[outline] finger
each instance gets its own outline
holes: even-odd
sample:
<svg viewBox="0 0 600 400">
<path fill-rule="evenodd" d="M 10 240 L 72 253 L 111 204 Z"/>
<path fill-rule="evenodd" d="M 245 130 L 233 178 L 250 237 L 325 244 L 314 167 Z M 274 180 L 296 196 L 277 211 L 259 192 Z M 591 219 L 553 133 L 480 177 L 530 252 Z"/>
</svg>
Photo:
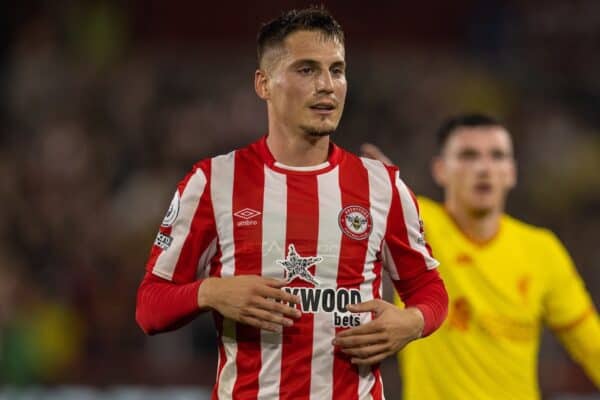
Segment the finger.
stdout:
<svg viewBox="0 0 600 400">
<path fill-rule="evenodd" d="M 375 355 L 365 359 L 354 357 L 351 359 L 351 363 L 357 365 L 365 365 L 367 366 L 377 364 L 390 355 L 389 353 L 382 353 Z"/>
<path fill-rule="evenodd" d="M 280 303 L 260 297 L 256 297 L 253 301 L 253 305 L 264 310 L 275 313 L 280 314 L 292 318 L 300 318 L 301 314 L 300 310 L 285 304 Z"/>
<path fill-rule="evenodd" d="M 379 343 L 381 344 L 376 344 L 368 346 L 354 348 L 341 350 L 346 354 L 350 355 L 354 358 L 365 359 L 376 356 L 380 354 L 387 354 L 389 350 L 389 345 L 386 343 Z"/>
<path fill-rule="evenodd" d="M 283 326 L 288 327 L 293 325 L 293 321 L 289 318 L 285 318 L 283 315 L 258 308 L 253 307 L 243 311 L 243 315 L 257 319 L 266 322 Z"/>
<path fill-rule="evenodd" d="M 269 278 L 263 278 L 264 283 L 269 286 L 275 288 L 280 288 L 285 286 L 289 283 L 287 281 L 279 279 Z"/>
<path fill-rule="evenodd" d="M 335 339 L 336 343 L 338 339 L 346 337 L 362 335 L 366 335 L 374 333 L 379 333 L 384 331 L 383 327 L 377 320 L 373 320 L 369 322 L 358 327 L 352 328 L 341 332 L 337 334 Z"/>
<path fill-rule="evenodd" d="M 251 316 L 240 316 L 239 321 L 240 322 L 247 325 L 260 329 L 272 332 L 278 333 L 282 332 L 282 326 L 277 324 L 271 323 L 270 322 L 258 319 Z"/>
<path fill-rule="evenodd" d="M 296 304 L 300 304 L 300 300 L 298 296 L 293 295 L 283 290 L 266 286 L 258 287 L 258 294 L 263 297 L 267 298 L 271 298 L 281 302 Z"/>
<path fill-rule="evenodd" d="M 365 302 L 354 304 L 350 304 L 347 306 L 347 310 L 354 313 L 366 312 L 370 312 L 374 311 L 376 312 L 380 311 L 381 305 L 379 300 L 373 299 L 375 300 L 370 300 Z"/>
<path fill-rule="evenodd" d="M 393 164 L 391 160 L 376 146 L 370 143 L 365 143 L 360 146 L 362 156 L 363 155 L 366 157 L 380 161 L 387 165 L 391 165 Z"/>
<path fill-rule="evenodd" d="M 360 335 L 346 337 L 336 338 L 335 340 L 335 344 L 343 349 L 358 347 L 381 343 L 387 341 L 386 336 L 381 333 L 374 333 L 370 334 Z"/>
</svg>

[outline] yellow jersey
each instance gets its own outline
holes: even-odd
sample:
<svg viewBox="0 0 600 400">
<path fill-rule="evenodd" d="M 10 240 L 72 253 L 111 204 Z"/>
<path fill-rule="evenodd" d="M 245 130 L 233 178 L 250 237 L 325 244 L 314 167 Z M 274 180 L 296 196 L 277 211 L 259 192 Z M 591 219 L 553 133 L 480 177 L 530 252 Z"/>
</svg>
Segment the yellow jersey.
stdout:
<svg viewBox="0 0 600 400">
<path fill-rule="evenodd" d="M 405 400 L 500 399 L 540 399 L 537 381 L 537 360 L 542 322 L 546 324 L 556 332 L 574 358 L 582 364 L 596 385 L 600 387 L 600 323 L 592 302 L 567 252 L 554 234 L 547 230 L 531 226 L 505 215 L 501 219 L 499 232 L 492 240 L 483 245 L 475 244 L 463 234 L 441 205 L 426 198 L 419 198 L 419 206 L 425 226 L 426 238 L 440 264 L 439 271 L 445 283 L 450 299 L 448 318 L 440 329 L 429 337 L 413 342 L 398 354 L 403 379 Z"/>
</svg>

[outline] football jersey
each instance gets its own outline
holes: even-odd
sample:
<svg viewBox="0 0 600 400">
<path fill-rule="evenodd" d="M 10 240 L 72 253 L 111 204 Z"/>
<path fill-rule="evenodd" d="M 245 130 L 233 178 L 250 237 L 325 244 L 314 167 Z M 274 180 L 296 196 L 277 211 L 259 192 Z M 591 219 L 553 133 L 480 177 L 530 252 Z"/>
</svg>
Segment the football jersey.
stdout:
<svg viewBox="0 0 600 400">
<path fill-rule="evenodd" d="M 590 376 L 600 376 L 598 323 L 592 303 L 566 251 L 558 240 L 550 231 L 531 226 L 505 215 L 501 219 L 499 231 L 495 237 L 485 244 L 479 245 L 469 240 L 455 224 L 442 205 L 427 199 L 419 199 L 420 208 L 427 232 L 427 239 L 440 263 L 439 271 L 445 283 L 450 298 L 449 315 L 442 327 L 433 335 L 412 344 L 399 353 L 405 400 L 490 399 L 538 399 L 540 395 L 537 382 L 537 359 L 542 322 L 546 323 L 555 330 L 570 329 L 587 321 L 591 324 L 586 327 L 589 355 L 597 361 L 588 361 Z"/>
<path fill-rule="evenodd" d="M 225 277 L 250 274 L 286 280 L 285 290 L 300 297 L 302 317 L 290 327 L 285 327 L 280 334 L 264 331 L 226 319 L 215 313 L 219 345 L 219 360 L 213 399 L 383 399 L 382 383 L 378 367 L 356 367 L 332 342 L 337 332 L 371 321 L 371 313 L 353 314 L 345 311 L 346 305 L 381 298 L 382 269 L 386 269 L 393 281 L 410 280 L 438 266 L 423 238 L 416 201 L 394 167 L 387 167 L 377 161 L 360 158 L 331 144 L 328 159 L 324 164 L 312 167 L 287 167 L 276 162 L 263 139 L 245 148 L 199 162 L 180 184 L 162 224 L 147 265 L 148 271 L 164 279 L 178 283 L 188 283 L 204 277 Z"/>
</svg>

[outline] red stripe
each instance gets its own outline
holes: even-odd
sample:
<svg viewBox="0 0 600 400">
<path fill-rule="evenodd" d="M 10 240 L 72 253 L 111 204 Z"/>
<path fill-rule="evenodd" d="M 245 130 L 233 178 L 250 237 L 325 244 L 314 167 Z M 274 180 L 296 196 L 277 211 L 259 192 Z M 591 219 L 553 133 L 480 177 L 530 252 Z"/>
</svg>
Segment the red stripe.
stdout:
<svg viewBox="0 0 600 400">
<path fill-rule="evenodd" d="M 375 370 L 374 368 L 375 383 L 371 391 L 371 395 L 373 400 L 382 400 L 383 398 L 383 389 L 382 385 L 380 369 L 376 368 Z"/>
<path fill-rule="evenodd" d="M 214 239 L 217 234 L 211 198 L 210 179 L 207 178 L 205 187 L 199 202 L 203 206 L 198 206 L 193 217 L 189 232 L 184 243 L 177 262 L 173 276 L 173 282 L 190 282 L 196 279 L 198 259 Z M 204 160 L 197 167 L 203 170 L 205 177 L 210 177 L 211 169 L 210 160 Z"/>
<path fill-rule="evenodd" d="M 294 245 L 298 254 L 303 257 L 312 257 L 317 255 L 318 226 L 319 215 L 318 190 L 316 176 L 289 174 L 287 178 L 287 219 L 285 251 L 287 256 L 290 243 Z M 280 395 L 280 399 L 308 399 L 310 394 L 310 385 L 314 318 L 312 313 L 304 313 L 300 320 L 296 321 L 292 327 L 284 328 L 283 336 Z M 312 287 L 312 284 L 296 279 L 289 283 L 289 287 Z M 316 266 L 312 266 L 308 269 L 314 275 Z"/>
<path fill-rule="evenodd" d="M 221 315 L 215 312 L 214 311 L 213 316 L 215 324 L 218 334 L 218 340 L 219 362 L 217 372 L 215 385 L 214 385 L 211 398 L 213 400 L 218 400 L 218 396 L 219 382 L 221 374 L 227 358 L 224 345 L 222 340 L 223 326 L 223 319 Z"/>
<path fill-rule="evenodd" d="M 234 214 L 244 209 L 248 209 L 262 214 L 247 219 L 233 215 L 233 234 L 235 246 L 235 275 L 262 275 L 262 222 L 264 183 L 264 168 L 262 163 L 253 152 L 245 149 L 235 152 L 235 162 L 232 211 Z M 238 350 L 236 359 L 237 377 L 233 391 L 233 399 L 256 399 L 258 393 L 258 378 L 261 367 L 261 349 L 260 330 L 243 324 L 236 324 L 236 334 Z"/>
<path fill-rule="evenodd" d="M 359 289 L 361 284 L 364 280 L 364 265 L 368 248 L 368 237 L 361 240 L 356 240 L 343 233 L 341 242 L 340 257 L 337 278 L 337 288 Z M 366 210 L 370 210 L 368 173 L 358 157 L 346 157 L 346 161 L 340 168 L 339 180 L 341 191 L 342 209 L 349 206 L 360 206 Z M 334 378 L 333 399 L 358 399 L 358 386 L 359 380 L 357 367 L 351 364 L 349 357 L 342 353 L 339 349 L 335 349 L 334 368 L 333 374 Z M 336 328 L 337 333 L 345 328 Z"/>
<path fill-rule="evenodd" d="M 212 398 L 214 400 L 218 399 L 219 382 L 222 370 L 226 362 L 226 353 L 222 339 L 223 327 L 223 318 L 218 312 L 212 312 L 218 337 L 219 364 L 218 365 L 215 386 L 213 387 Z M 221 277 L 222 264 L 221 260 L 222 254 L 221 249 L 219 244 L 217 244 L 217 251 L 211 262 L 211 266 L 210 277 Z"/>
</svg>

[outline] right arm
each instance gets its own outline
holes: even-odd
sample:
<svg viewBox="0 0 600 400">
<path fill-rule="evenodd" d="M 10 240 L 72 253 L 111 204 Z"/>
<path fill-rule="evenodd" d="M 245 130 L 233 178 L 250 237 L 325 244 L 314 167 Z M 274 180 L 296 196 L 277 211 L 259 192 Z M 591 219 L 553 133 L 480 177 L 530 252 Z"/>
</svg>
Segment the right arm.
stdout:
<svg viewBox="0 0 600 400">
<path fill-rule="evenodd" d="M 206 160 L 195 167 L 180 183 L 154 243 L 146 267 L 146 273 L 138 290 L 136 312 L 136 320 L 145 333 L 152 334 L 176 329 L 192 320 L 202 311 L 215 310 L 227 318 L 259 328 L 273 331 L 292 324 L 290 318 L 299 318 L 299 311 L 281 303 L 298 303 L 298 298 L 279 289 L 286 283 L 277 280 L 248 275 L 223 278 L 213 277 L 207 278 L 212 259 L 217 253 L 218 243 L 210 192 L 210 160 Z"/>
</svg>

